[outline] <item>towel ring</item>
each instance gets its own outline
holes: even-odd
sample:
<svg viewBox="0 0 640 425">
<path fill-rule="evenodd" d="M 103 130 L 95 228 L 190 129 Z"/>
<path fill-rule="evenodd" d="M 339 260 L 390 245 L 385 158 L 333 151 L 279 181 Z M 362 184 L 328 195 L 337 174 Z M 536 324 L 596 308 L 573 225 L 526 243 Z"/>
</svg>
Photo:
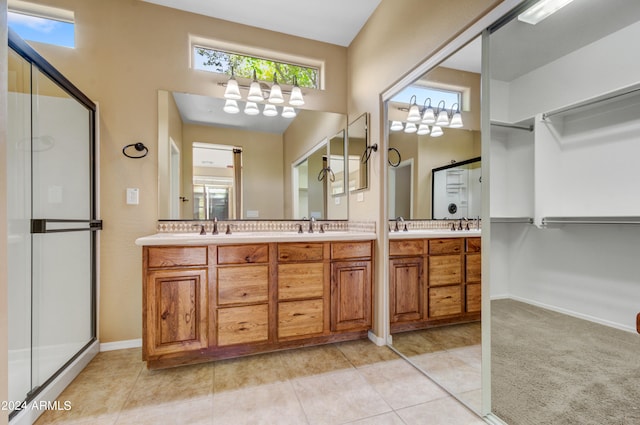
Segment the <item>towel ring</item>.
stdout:
<svg viewBox="0 0 640 425">
<path fill-rule="evenodd" d="M 142 142 L 138 142 L 136 143 L 130 144 L 125 146 L 122 151 L 125 156 L 129 158 L 138 159 L 145 157 L 148 153 L 148 149 Z M 136 151 L 140 152 L 144 152 L 143 153 L 137 156 L 132 156 L 127 153 L 127 149 L 131 147 L 133 147 Z"/>
</svg>

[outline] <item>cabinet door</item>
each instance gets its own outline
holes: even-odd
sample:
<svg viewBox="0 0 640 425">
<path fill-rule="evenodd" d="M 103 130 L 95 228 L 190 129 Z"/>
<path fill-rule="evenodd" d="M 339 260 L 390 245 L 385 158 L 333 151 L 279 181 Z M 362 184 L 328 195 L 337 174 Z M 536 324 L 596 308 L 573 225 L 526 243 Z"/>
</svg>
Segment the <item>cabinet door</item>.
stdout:
<svg viewBox="0 0 640 425">
<path fill-rule="evenodd" d="M 429 290 L 429 318 L 438 318 L 448 316 L 458 315 L 462 313 L 462 308 L 461 285 L 453 285 L 455 286 L 450 286 L 431 288 Z"/>
<path fill-rule="evenodd" d="M 395 259 L 390 260 L 390 319 L 392 323 L 420 320 L 423 316 L 423 301 L 424 297 L 423 286 L 423 261 L 422 257 Z"/>
<path fill-rule="evenodd" d="M 319 334 L 323 332 L 324 318 L 323 314 L 324 310 L 324 303 L 323 299 L 312 299 L 310 300 L 292 301 L 280 302 L 278 305 L 278 338 L 303 337 L 313 336 L 315 334 Z"/>
<path fill-rule="evenodd" d="M 481 311 L 481 284 L 466 284 L 466 313 L 476 313 Z"/>
<path fill-rule="evenodd" d="M 145 321 L 146 331 L 142 334 L 146 336 L 145 347 L 147 355 L 158 355 L 207 348 L 207 270 L 197 269 L 182 270 L 178 269 L 152 271 L 147 274 L 145 290 Z"/>
<path fill-rule="evenodd" d="M 466 283 L 481 283 L 481 253 L 475 253 L 473 254 L 466 254 Z"/>
<path fill-rule="evenodd" d="M 372 317 L 371 313 L 372 307 L 372 299 L 371 261 L 345 261 L 332 263 L 331 300 L 331 331 L 345 331 L 366 330 L 370 328 Z"/>
<path fill-rule="evenodd" d="M 255 305 L 224 308 L 217 309 L 218 341 L 218 346 L 224 346 L 238 344 L 264 342 L 268 340 L 268 304 Z"/>
</svg>

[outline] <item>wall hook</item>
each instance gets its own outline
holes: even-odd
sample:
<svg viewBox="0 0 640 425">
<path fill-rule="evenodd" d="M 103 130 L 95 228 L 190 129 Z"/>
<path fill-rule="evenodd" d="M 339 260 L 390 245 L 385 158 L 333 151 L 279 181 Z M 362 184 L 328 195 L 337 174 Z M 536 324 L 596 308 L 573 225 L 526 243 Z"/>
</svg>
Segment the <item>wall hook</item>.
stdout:
<svg viewBox="0 0 640 425">
<path fill-rule="evenodd" d="M 125 156 L 129 158 L 137 159 L 145 157 L 148 153 L 148 149 L 142 142 L 138 142 L 136 143 L 130 144 L 125 146 L 122 151 Z M 137 156 L 133 156 L 128 154 L 127 151 L 129 147 L 133 147 L 136 151 L 140 152 L 144 152 L 143 153 Z"/>
</svg>

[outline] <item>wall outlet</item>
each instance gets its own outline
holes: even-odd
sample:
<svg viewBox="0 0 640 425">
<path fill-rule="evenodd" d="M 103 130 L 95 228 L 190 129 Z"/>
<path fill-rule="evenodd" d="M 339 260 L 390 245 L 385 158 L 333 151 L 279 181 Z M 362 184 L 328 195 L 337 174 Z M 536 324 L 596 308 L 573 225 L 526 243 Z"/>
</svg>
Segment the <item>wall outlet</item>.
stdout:
<svg viewBox="0 0 640 425">
<path fill-rule="evenodd" d="M 259 211 L 257 210 L 246 210 L 246 218 L 258 218 L 259 216 Z"/>
<path fill-rule="evenodd" d="M 138 205 L 139 203 L 139 189 L 137 188 L 127 188 L 126 191 L 126 203 L 129 205 Z"/>
</svg>

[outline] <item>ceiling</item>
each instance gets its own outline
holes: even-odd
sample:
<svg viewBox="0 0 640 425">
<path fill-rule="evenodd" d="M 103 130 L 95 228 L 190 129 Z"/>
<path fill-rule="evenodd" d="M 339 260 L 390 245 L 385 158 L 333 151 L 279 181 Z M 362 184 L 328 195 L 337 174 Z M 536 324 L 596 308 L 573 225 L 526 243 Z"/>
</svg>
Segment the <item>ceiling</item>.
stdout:
<svg viewBox="0 0 640 425">
<path fill-rule="evenodd" d="M 152 3 L 202 15 L 310 39 L 338 45 L 345 47 L 349 45 L 377 7 L 381 0 L 324 0 L 305 3 L 299 0 L 244 0 L 240 3 L 227 0 L 142 0 Z"/>
</svg>

